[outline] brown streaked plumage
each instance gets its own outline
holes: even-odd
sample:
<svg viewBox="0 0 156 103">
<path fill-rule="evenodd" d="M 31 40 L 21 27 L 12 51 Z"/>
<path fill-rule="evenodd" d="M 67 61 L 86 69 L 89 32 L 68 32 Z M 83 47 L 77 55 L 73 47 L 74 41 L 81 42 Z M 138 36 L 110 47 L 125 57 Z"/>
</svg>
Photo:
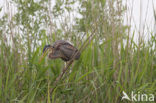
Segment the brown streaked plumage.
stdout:
<svg viewBox="0 0 156 103">
<path fill-rule="evenodd" d="M 66 41 L 62 40 L 59 40 L 53 43 L 55 44 L 52 45 L 46 45 L 43 50 L 43 52 L 47 51 L 48 49 L 48 57 L 51 59 L 55 59 L 60 58 L 64 61 L 68 61 L 72 59 L 74 55 L 76 56 L 75 57 L 74 59 L 77 60 L 80 58 L 80 53 L 77 48 L 72 45 Z M 75 54 L 76 52 L 78 54 L 75 55 Z"/>
</svg>

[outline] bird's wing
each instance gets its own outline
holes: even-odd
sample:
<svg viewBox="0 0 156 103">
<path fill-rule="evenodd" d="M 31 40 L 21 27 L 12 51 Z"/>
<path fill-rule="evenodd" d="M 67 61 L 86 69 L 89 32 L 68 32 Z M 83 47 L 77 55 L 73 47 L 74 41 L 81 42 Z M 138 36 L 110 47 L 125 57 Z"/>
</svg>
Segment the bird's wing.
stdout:
<svg viewBox="0 0 156 103">
<path fill-rule="evenodd" d="M 76 48 L 71 44 L 67 42 L 62 40 L 60 40 L 56 41 L 53 45 L 57 51 L 58 50 L 59 50 L 61 54 L 59 55 L 63 56 L 61 57 L 65 59 L 64 60 L 68 61 L 69 60 L 73 57 L 75 53 L 78 49 Z M 78 55 L 74 58 L 77 59 L 80 57 L 80 53 L 78 53 Z"/>
<path fill-rule="evenodd" d="M 75 52 L 75 48 L 73 46 L 67 45 L 61 45 L 59 48 L 59 49 L 63 56 L 67 57 L 68 59 L 72 59 L 71 58 Z"/>
<path fill-rule="evenodd" d="M 74 46 L 67 42 L 63 42 L 58 44 L 57 43 L 56 48 L 59 48 L 61 46 L 65 46 L 66 48 L 74 50 L 76 48 Z"/>
<path fill-rule="evenodd" d="M 75 48 L 73 45 L 70 44 L 64 44 L 64 45 L 62 45 L 62 48 L 65 48 L 65 50 L 64 49 L 60 49 L 60 50 L 63 50 L 63 53 L 67 56 L 70 57 L 70 59 L 75 55 L 76 52 L 78 53 L 76 55 L 75 58 L 76 60 L 79 59 L 80 56 L 80 53 L 77 48 Z M 67 51 L 65 52 L 65 50 Z M 68 52 L 68 53 L 65 53 Z M 77 52 L 78 51 L 78 52 Z"/>
</svg>

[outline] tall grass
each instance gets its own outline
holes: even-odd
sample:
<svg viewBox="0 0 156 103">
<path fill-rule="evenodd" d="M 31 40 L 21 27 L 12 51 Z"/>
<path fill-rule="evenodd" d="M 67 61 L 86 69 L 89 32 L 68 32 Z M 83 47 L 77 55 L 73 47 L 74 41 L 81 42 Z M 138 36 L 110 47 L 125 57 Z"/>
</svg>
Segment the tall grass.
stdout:
<svg viewBox="0 0 156 103">
<path fill-rule="evenodd" d="M 13 0 L 17 6 L 18 10 L 17 14 L 10 16 L 7 13 L 0 21 L 0 90 L 0 103 L 19 103 L 51 103 L 49 102 L 58 103 L 122 103 L 126 103 L 129 101 L 121 101 L 122 91 L 124 91 L 129 94 L 133 91 L 148 94 L 154 94 L 156 99 L 156 47 L 155 49 L 156 41 L 156 37 L 152 32 L 148 43 L 143 40 L 139 42 L 139 45 L 135 43 L 134 38 L 135 33 L 133 34 L 129 34 L 130 27 L 122 25 L 122 16 L 125 10 L 121 2 L 117 1 L 94 0 L 84 1 L 79 0 L 80 8 L 78 12 L 84 17 L 80 18 L 76 18 L 74 23 L 69 21 L 68 19 L 73 12 L 73 8 L 71 7 L 76 1 L 71 2 L 67 1 L 63 2 L 61 0 L 57 1 L 53 9 L 49 9 L 51 5 L 49 3 L 50 1 L 33 2 L 33 0 L 29 0 L 23 1 Z M 50 60 L 46 57 L 39 61 L 42 54 L 42 50 L 45 44 L 49 44 L 59 39 L 64 39 L 71 42 L 79 49 L 88 36 L 94 33 L 95 34 L 94 39 L 90 41 L 88 45 L 84 49 L 79 60 L 74 62 L 61 80 L 57 83 L 56 87 L 52 93 L 50 93 L 51 88 L 54 88 L 53 84 L 58 76 L 59 76 L 65 63 L 59 59 L 57 60 Z M 68 15 L 67 17 L 62 17 L 64 10 Z M 65 8 L 61 7 L 65 4 Z"/>
</svg>

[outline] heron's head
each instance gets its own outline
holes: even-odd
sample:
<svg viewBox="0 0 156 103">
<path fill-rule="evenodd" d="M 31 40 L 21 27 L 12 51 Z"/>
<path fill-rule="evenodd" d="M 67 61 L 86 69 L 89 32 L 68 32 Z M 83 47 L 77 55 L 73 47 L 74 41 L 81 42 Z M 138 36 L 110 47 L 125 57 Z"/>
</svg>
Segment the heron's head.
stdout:
<svg viewBox="0 0 156 103">
<path fill-rule="evenodd" d="M 45 45 L 43 49 L 43 53 L 41 57 L 40 58 L 40 63 L 42 59 L 48 54 L 49 56 L 49 52 L 50 54 L 53 50 L 51 45 Z"/>
<path fill-rule="evenodd" d="M 54 46 L 49 45 L 45 45 L 43 49 L 43 55 L 47 55 L 48 53 L 48 55 L 52 53 L 54 53 L 55 49 Z"/>
<path fill-rule="evenodd" d="M 43 56 L 44 56 L 48 54 L 48 55 L 53 52 L 53 46 L 49 45 L 45 45 L 43 49 Z"/>
<path fill-rule="evenodd" d="M 43 53 L 50 49 L 51 45 L 45 45 L 43 49 Z"/>
</svg>

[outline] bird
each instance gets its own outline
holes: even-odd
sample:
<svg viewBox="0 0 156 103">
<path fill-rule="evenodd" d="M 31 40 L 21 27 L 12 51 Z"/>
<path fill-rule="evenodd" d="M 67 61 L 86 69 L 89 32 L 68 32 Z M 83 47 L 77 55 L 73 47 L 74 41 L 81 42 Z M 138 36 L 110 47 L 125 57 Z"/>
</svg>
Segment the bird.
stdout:
<svg viewBox="0 0 156 103">
<path fill-rule="evenodd" d="M 80 57 L 80 53 L 78 49 L 68 42 L 64 40 L 58 40 L 54 42 L 53 45 L 49 45 L 49 44 L 44 46 L 43 50 L 43 54 L 47 53 L 49 58 L 52 59 L 56 59 L 60 58 L 64 61 L 67 62 L 73 59 L 76 60 L 78 60 Z"/>
</svg>

